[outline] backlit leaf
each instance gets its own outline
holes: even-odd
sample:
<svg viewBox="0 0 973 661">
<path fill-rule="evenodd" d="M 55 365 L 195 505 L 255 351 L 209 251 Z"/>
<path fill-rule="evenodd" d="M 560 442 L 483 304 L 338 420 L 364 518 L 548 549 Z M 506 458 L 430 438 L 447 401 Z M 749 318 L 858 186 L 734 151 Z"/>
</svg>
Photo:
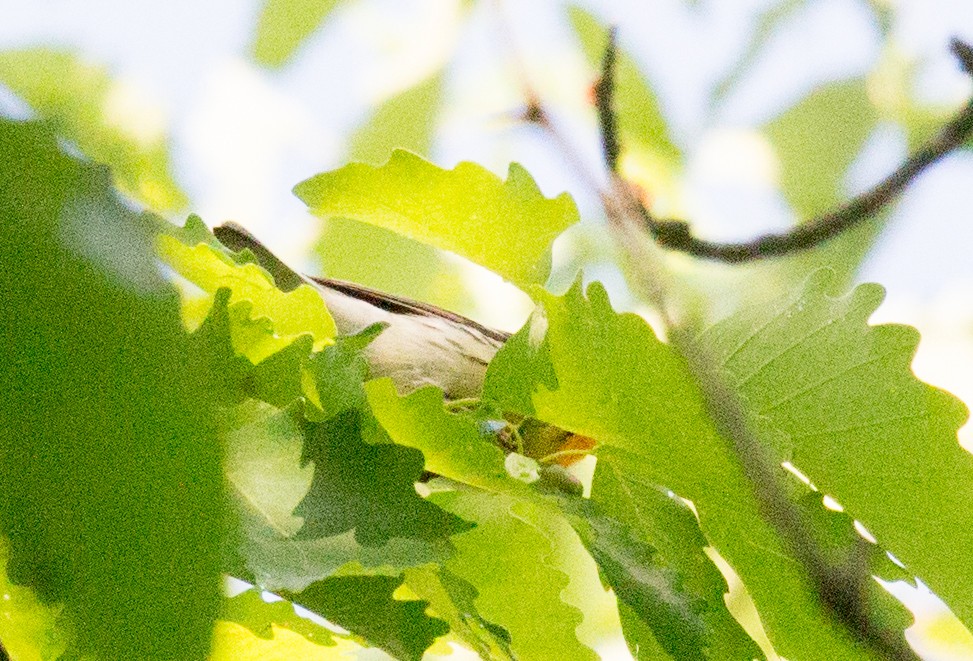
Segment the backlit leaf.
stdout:
<svg viewBox="0 0 973 661">
<path fill-rule="evenodd" d="M 40 124 L 0 121 L 0 229 L 0 282 L 5 298 L 0 310 L 0 368 L 7 383 L 0 407 L 0 527 L 11 543 L 7 572 L 13 583 L 30 585 L 45 602 L 62 602 L 77 635 L 77 653 L 94 653 L 106 658 L 171 658 L 206 655 L 219 597 L 219 554 L 224 542 L 225 510 L 219 445 L 210 417 L 213 405 L 206 375 L 190 362 L 189 339 L 180 321 L 177 293 L 157 276 L 150 237 L 135 214 L 115 197 L 106 170 L 59 153 L 55 136 Z"/>
<path fill-rule="evenodd" d="M 509 648 L 510 636 L 504 629 L 482 618 L 474 605 L 477 593 L 473 586 L 443 568 L 425 567 L 408 568 L 404 573 L 407 585 L 410 590 L 429 603 L 429 609 L 435 616 L 444 620 L 449 624 L 451 634 L 469 646 L 483 658 L 509 660 L 513 659 Z"/>
<path fill-rule="evenodd" d="M 476 163 L 462 163 L 451 170 L 444 170 L 407 151 L 395 151 L 388 162 L 378 167 L 357 163 L 316 176 L 297 185 L 294 192 L 318 215 L 342 217 L 369 223 L 395 231 L 414 239 L 461 255 L 498 273 L 515 284 L 522 286 L 545 281 L 550 269 L 550 243 L 567 227 L 578 221 L 578 210 L 566 192 L 553 199 L 545 198 L 530 175 L 516 163 L 511 164 L 506 182 Z"/>
<path fill-rule="evenodd" d="M 973 482 L 973 457 L 959 446 L 955 432 L 968 416 L 967 408 L 953 397 L 916 379 L 909 367 L 919 339 L 915 329 L 903 326 L 869 326 L 867 322 L 884 295 L 878 285 L 862 285 L 846 296 L 837 295 L 829 272 L 823 270 L 810 279 L 801 294 L 737 314 L 712 328 L 702 336 L 702 343 L 723 366 L 732 388 L 744 398 L 752 415 L 768 419 L 785 434 L 786 447 L 777 448 L 779 457 L 790 461 L 824 492 L 832 496 L 884 546 L 944 599 L 967 625 L 973 624 L 973 608 L 968 598 L 973 581 L 973 571 L 965 560 L 973 551 L 973 495 L 967 486 Z"/>
<path fill-rule="evenodd" d="M 705 551 L 707 543 L 691 510 L 682 502 L 651 483 L 645 483 L 637 473 L 622 475 L 615 464 L 603 461 L 596 470 L 591 498 L 605 514 L 626 525 L 634 539 L 630 539 L 597 517 L 593 519 L 594 543 L 609 545 L 600 555 L 609 560 L 619 578 L 612 582 L 620 599 L 630 605 L 633 615 L 649 625 L 656 639 L 676 658 L 762 658 L 762 653 L 731 616 L 724 603 L 728 585 Z M 650 545 L 655 553 L 643 563 L 638 562 L 636 540 Z M 647 589 L 635 580 L 648 574 Z M 634 591 L 632 598 L 624 592 Z"/>
<path fill-rule="evenodd" d="M 469 525 L 419 496 L 414 487 L 424 469 L 421 452 L 388 443 L 366 444 L 362 438 L 363 428 L 369 421 L 362 412 L 351 409 L 323 423 L 304 423 L 303 460 L 315 462 L 314 476 L 307 494 L 293 512 L 305 520 L 298 536 L 303 538 L 326 537 L 354 530 L 356 540 L 368 546 L 379 546 L 396 537 L 415 538 L 431 542 L 444 541 L 449 535 L 467 529 Z"/>
<path fill-rule="evenodd" d="M 669 489 L 695 503 L 703 533 L 741 577 L 759 609 L 762 621 L 777 651 L 791 658 L 804 658 L 825 653 L 831 658 L 862 659 L 862 652 L 807 588 L 807 579 L 774 529 L 764 520 L 743 469 L 726 442 L 717 435 L 696 381 L 684 359 L 671 347 L 658 341 L 649 326 L 635 315 L 613 313 L 603 288 L 592 284 L 586 299 L 577 284 L 563 298 L 545 294 L 541 300 L 547 330 L 544 339 L 549 365 L 539 370 L 532 398 L 537 418 L 598 440 L 599 465 L 613 468 L 633 492 L 652 484 Z M 551 369 L 557 376 L 557 388 L 551 391 L 544 383 Z M 538 369 L 527 360 L 525 369 Z M 497 386 L 492 392 L 502 393 L 504 388 Z"/>
<path fill-rule="evenodd" d="M 231 310 L 238 322 L 232 325 L 234 348 L 256 363 L 289 344 L 298 336 L 307 333 L 313 335 L 315 348 L 319 349 L 332 341 L 336 332 L 334 322 L 320 295 L 307 284 L 287 293 L 279 290 L 266 272 L 254 263 L 238 264 L 212 246 L 204 243 L 189 246 L 173 236 L 161 235 L 157 238 L 157 249 L 164 261 L 178 273 L 210 295 L 196 300 L 186 306 L 187 323 L 194 328 L 212 307 L 212 295 L 221 287 L 229 288 L 232 293 L 230 300 Z M 272 325 L 274 331 L 269 333 L 266 324 Z"/>
<path fill-rule="evenodd" d="M 378 420 L 397 444 L 421 450 L 425 459 L 425 469 L 442 476 L 485 489 L 505 490 L 519 488 L 505 472 L 503 452 L 488 440 L 472 421 L 446 412 L 443 407 L 443 395 L 441 390 L 432 387 L 422 388 L 404 397 L 398 395 L 390 379 L 381 379 L 367 383 L 366 388 L 369 402 Z"/>
<path fill-rule="evenodd" d="M 449 571 L 473 585 L 478 594 L 474 602 L 481 616 L 507 630 L 511 636 L 510 648 L 516 657 L 527 660 L 556 658 L 597 659 L 592 650 L 578 642 L 575 629 L 581 621 L 580 611 L 562 601 L 561 593 L 569 584 L 569 577 L 551 566 L 553 551 L 552 541 L 539 530 L 533 519 L 544 514 L 533 504 L 506 496 L 465 491 L 436 493 L 431 498 L 448 510 L 475 523 L 477 527 L 453 538 L 459 552 L 445 564 Z"/>
</svg>

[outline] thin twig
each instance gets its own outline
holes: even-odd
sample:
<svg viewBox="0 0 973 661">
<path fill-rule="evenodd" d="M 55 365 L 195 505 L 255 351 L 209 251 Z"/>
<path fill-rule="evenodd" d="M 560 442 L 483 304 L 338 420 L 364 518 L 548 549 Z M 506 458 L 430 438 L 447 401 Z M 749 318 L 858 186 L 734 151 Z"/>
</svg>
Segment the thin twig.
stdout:
<svg viewBox="0 0 973 661">
<path fill-rule="evenodd" d="M 523 93 L 525 104 L 518 114 L 520 120 L 543 130 L 556 143 L 557 152 L 578 175 L 589 189 L 600 195 L 602 186 L 598 178 L 586 164 L 584 159 L 571 143 L 556 127 L 531 81 L 525 65 L 525 59 L 522 55 L 513 35 L 513 31 L 508 23 L 500 0 L 494 0 L 497 21 L 498 35 L 510 55 L 515 73 Z"/>
<path fill-rule="evenodd" d="M 750 483 L 761 514 L 779 534 L 790 553 L 803 567 L 814 590 L 832 616 L 863 644 L 884 658 L 896 661 L 918 661 L 918 657 L 901 633 L 884 626 L 872 614 L 867 592 L 871 578 L 864 540 L 854 539 L 858 546 L 846 564 L 836 565 L 828 561 L 819 545 L 811 535 L 809 522 L 788 494 L 779 465 L 754 431 L 743 405 L 712 366 L 715 362 L 701 350 L 695 340 L 683 333 L 672 333 L 670 340 L 688 360 L 702 387 L 709 411 L 720 435 L 730 442 Z"/>
<path fill-rule="evenodd" d="M 800 224 L 785 233 L 763 235 L 749 242 L 733 243 L 711 242 L 694 236 L 689 225 L 685 222 L 658 220 L 642 205 L 641 213 L 644 223 L 659 245 L 698 257 L 730 263 L 738 263 L 781 256 L 810 249 L 836 237 L 872 217 L 896 199 L 927 168 L 961 146 L 973 135 L 973 97 L 943 128 L 939 133 L 911 156 L 896 170 L 876 186 L 833 211 Z M 951 42 L 951 49 L 965 72 L 973 77 L 973 47 L 955 38 Z M 604 112 L 612 112 L 609 106 Z"/>
<path fill-rule="evenodd" d="M 617 30 L 614 26 L 609 29 L 608 39 L 603 58 L 600 76 L 594 87 L 595 104 L 599 121 L 602 148 L 606 166 L 612 172 L 617 174 L 619 157 L 621 150 L 618 135 L 616 114 L 613 109 L 613 99 L 615 83 L 614 79 L 617 50 Z"/>
</svg>

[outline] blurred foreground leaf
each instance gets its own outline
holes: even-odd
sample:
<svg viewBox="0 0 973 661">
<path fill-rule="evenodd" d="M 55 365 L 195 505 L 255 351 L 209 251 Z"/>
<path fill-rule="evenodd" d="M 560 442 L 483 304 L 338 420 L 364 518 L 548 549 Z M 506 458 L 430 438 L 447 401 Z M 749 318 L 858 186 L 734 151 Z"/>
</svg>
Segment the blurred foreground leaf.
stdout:
<svg viewBox="0 0 973 661">
<path fill-rule="evenodd" d="M 45 602 L 61 602 L 77 636 L 77 649 L 110 658 L 169 658 L 206 655 L 219 600 L 219 553 L 223 539 L 225 517 L 219 447 L 210 419 L 209 376 L 189 362 L 188 339 L 180 321 L 177 293 L 156 274 L 151 241 L 137 216 L 115 198 L 106 171 L 60 154 L 54 136 L 40 124 L 0 121 L 0 225 L 4 239 L 0 244 L 0 283 L 5 297 L 1 315 L 0 367 L 9 384 L 0 405 L 0 526 L 11 542 L 7 571 L 13 583 L 30 585 Z"/>
<path fill-rule="evenodd" d="M 36 593 L 31 588 L 11 584 L 7 576 L 7 562 L 9 550 L 6 540 L 0 539 L 0 622 L 0 640 L 10 659 L 29 661 L 41 661 L 61 657 L 70 641 L 70 632 L 64 629 L 69 623 L 58 619 L 63 608 L 58 604 L 46 604 L 40 601 Z"/>
<path fill-rule="evenodd" d="M 275 68 L 283 66 L 327 17 L 330 12 L 339 4 L 340 0 L 265 0 L 258 21 L 255 34 L 250 49 L 255 61 L 268 67 Z"/>
<path fill-rule="evenodd" d="M 24 99 L 42 119 L 50 122 L 59 135 L 76 144 L 84 154 L 93 160 L 111 166 L 118 188 L 156 211 L 175 211 L 187 206 L 188 201 L 173 178 L 168 151 L 168 137 L 161 111 L 140 97 L 139 90 L 124 82 L 113 80 L 107 69 L 86 62 L 71 52 L 41 48 L 33 48 L 15 51 L 0 51 L 0 82 Z"/>
</svg>

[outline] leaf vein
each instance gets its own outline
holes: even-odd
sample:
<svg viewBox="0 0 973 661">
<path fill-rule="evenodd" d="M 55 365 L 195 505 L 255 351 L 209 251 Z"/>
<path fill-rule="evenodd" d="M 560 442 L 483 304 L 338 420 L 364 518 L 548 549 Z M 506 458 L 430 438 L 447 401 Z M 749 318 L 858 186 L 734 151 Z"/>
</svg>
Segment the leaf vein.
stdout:
<svg viewBox="0 0 973 661">
<path fill-rule="evenodd" d="M 845 367 L 838 372 L 804 387 L 796 391 L 787 394 L 782 398 L 759 410 L 761 414 L 766 414 L 791 401 L 813 390 L 843 377 L 849 373 L 861 367 L 884 359 L 897 353 L 897 350 L 892 350 L 882 354 L 854 364 Z"/>
</svg>

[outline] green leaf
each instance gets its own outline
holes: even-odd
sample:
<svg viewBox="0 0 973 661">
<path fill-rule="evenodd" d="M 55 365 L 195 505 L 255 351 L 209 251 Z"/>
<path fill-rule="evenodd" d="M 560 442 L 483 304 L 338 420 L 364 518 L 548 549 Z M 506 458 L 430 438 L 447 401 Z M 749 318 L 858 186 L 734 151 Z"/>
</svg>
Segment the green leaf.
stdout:
<svg viewBox="0 0 973 661">
<path fill-rule="evenodd" d="M 42 119 L 50 122 L 58 134 L 73 142 L 91 159 L 111 166 L 115 180 L 120 189 L 151 208 L 161 211 L 171 211 L 183 208 L 189 203 L 172 176 L 168 147 L 169 139 L 158 108 L 149 106 L 130 85 L 114 80 L 106 69 L 86 62 L 70 51 L 39 48 L 0 52 L 0 82 L 26 101 Z"/>
<path fill-rule="evenodd" d="M 478 593 L 473 586 L 441 567 L 425 566 L 404 570 L 405 584 L 414 594 L 429 602 L 430 613 L 448 622 L 450 632 L 483 658 L 510 660 L 514 659 L 509 647 L 510 635 L 505 629 L 486 620 L 480 616 L 474 603 Z"/>
<path fill-rule="evenodd" d="M 231 573 L 251 581 L 265 589 L 300 591 L 312 583 L 329 576 L 346 564 L 356 562 L 367 568 L 385 568 L 389 571 L 442 560 L 449 552 L 448 544 L 417 539 L 394 538 L 381 545 L 366 546 L 357 541 L 353 530 L 348 529 L 332 535 L 315 536 L 306 531 L 299 535 L 305 520 L 293 511 L 308 495 L 317 467 L 302 462 L 304 438 L 293 411 L 280 411 L 267 405 L 249 401 L 225 417 L 227 456 L 227 475 L 240 517 L 238 547 L 235 557 L 225 569 Z M 336 494 L 331 499 L 346 509 L 353 509 L 354 503 L 342 503 Z"/>
<path fill-rule="evenodd" d="M 266 0 L 259 16 L 254 38 L 250 48 L 251 56 L 259 63 L 270 68 L 279 68 L 287 62 L 304 42 L 325 20 L 330 12 L 339 4 L 339 0 Z"/>
<path fill-rule="evenodd" d="M 303 538 L 283 535 L 271 528 L 257 515 L 241 518 L 244 537 L 240 543 L 240 555 L 246 564 L 233 567 L 233 572 L 246 577 L 265 589 L 298 591 L 317 581 L 330 576 L 349 563 L 357 563 L 375 573 L 396 573 L 406 568 L 444 561 L 451 551 L 446 544 L 431 544 L 418 539 L 395 538 L 381 546 L 369 546 L 358 543 L 352 531 L 329 537 Z"/>
<path fill-rule="evenodd" d="M 613 312 L 604 289 L 593 283 L 585 299 L 578 284 L 562 298 L 543 293 L 541 303 L 547 330 L 549 365 L 539 373 L 532 396 L 537 418 L 599 441 L 598 464 L 612 466 L 634 492 L 649 483 L 667 488 L 694 502 L 704 535 L 741 577 L 757 606 L 766 630 L 778 652 L 790 658 L 862 658 L 863 652 L 821 606 L 808 587 L 807 579 L 774 529 L 763 518 L 750 484 L 728 443 L 717 435 L 702 394 L 685 360 L 669 346 L 658 341 L 649 326 L 638 316 Z M 549 391 L 540 377 L 553 368 L 559 388 Z M 490 392 L 503 393 L 502 383 L 493 385 Z"/>
<path fill-rule="evenodd" d="M 242 625 L 261 638 L 274 639 L 273 627 L 288 629 L 319 645 L 328 646 L 335 645 L 335 638 L 339 636 L 325 627 L 296 613 L 293 604 L 287 600 L 265 601 L 259 589 L 248 589 L 238 594 L 225 599 L 220 619 Z"/>
<path fill-rule="evenodd" d="M 606 582 L 611 586 L 619 600 L 629 606 L 641 621 L 649 627 L 653 636 L 666 651 L 676 659 L 701 660 L 706 658 L 706 624 L 699 613 L 701 609 L 689 592 L 680 589 L 679 578 L 671 569 L 658 565 L 654 548 L 633 538 L 629 530 L 612 519 L 591 514 L 585 516 L 578 513 L 576 527 L 600 569 Z"/>
<path fill-rule="evenodd" d="M 865 539 L 855 528 L 855 521 L 845 512 L 834 511 L 825 506 L 824 496 L 801 483 L 800 487 L 807 492 L 801 497 L 794 498 L 802 517 L 805 529 L 812 537 L 824 560 L 840 577 L 845 589 L 855 588 L 862 607 L 862 613 L 868 618 L 872 635 L 888 641 L 902 641 L 904 631 L 916 623 L 912 613 L 873 577 L 889 582 L 900 581 L 915 585 L 915 578 L 908 571 L 893 562 L 884 548 Z"/>
<path fill-rule="evenodd" d="M 393 231 L 363 222 L 336 217 L 327 220 L 313 251 L 320 257 L 322 272 L 328 277 L 357 283 L 383 292 L 423 301 L 449 309 L 456 309 L 468 304 L 469 294 L 464 290 L 456 262 L 445 259 L 445 253 L 432 246 L 406 237 Z"/>
<path fill-rule="evenodd" d="M 650 545 L 655 552 L 647 563 L 631 562 L 638 557 L 634 542 L 595 518 L 595 544 L 609 545 L 601 554 L 611 565 L 598 561 L 605 568 L 616 564 L 622 584 L 612 581 L 619 598 L 631 607 L 633 615 L 649 626 L 657 640 L 676 658 L 762 658 L 762 653 L 726 609 L 724 597 L 728 590 L 727 582 L 705 552 L 707 543 L 692 512 L 682 501 L 665 493 L 654 484 L 645 482 L 636 472 L 622 475 L 613 462 L 601 462 L 596 470 L 592 491 L 592 502 L 611 518 L 628 526 L 633 536 L 644 544 Z M 648 573 L 647 589 L 635 581 Z M 626 588 L 634 593 L 631 598 L 625 593 Z"/>
<path fill-rule="evenodd" d="M 632 148 L 660 162 L 661 169 L 669 174 L 680 167 L 682 158 L 681 152 L 672 139 L 662 108 L 652 87 L 633 58 L 620 48 L 616 55 L 615 76 L 615 110 L 621 134 L 623 148 Z M 602 61 L 608 42 L 608 30 L 590 13 L 576 6 L 571 6 L 569 10 L 572 24 L 589 62 L 597 69 L 601 69 Z"/>
<path fill-rule="evenodd" d="M 333 534 L 314 534 L 314 524 L 304 529 L 305 520 L 295 508 L 311 509 L 312 521 L 322 515 L 313 508 L 319 504 L 354 515 L 358 506 L 368 499 L 375 509 L 361 513 L 362 517 L 379 516 L 388 511 L 384 501 L 397 502 L 391 495 L 386 496 L 380 489 L 391 481 L 384 475 L 373 488 L 355 489 L 355 467 L 342 488 L 330 493 L 327 484 L 317 472 L 319 466 L 304 462 L 305 441 L 298 415 L 295 410 L 279 410 L 266 404 L 248 400 L 223 415 L 226 474 L 240 517 L 238 547 L 225 569 L 266 589 L 299 591 L 351 562 L 357 562 L 366 567 L 390 571 L 441 560 L 449 553 L 449 544 L 443 540 L 428 541 L 405 535 L 380 544 L 363 545 L 348 526 Z M 347 464 L 357 462 L 358 454 L 340 458 Z M 414 490 L 405 497 L 408 503 L 419 497 Z M 406 487 L 406 482 L 394 484 L 399 495 Z M 363 452 L 372 446 L 362 444 Z M 412 480 L 407 485 L 412 490 Z"/>
<path fill-rule="evenodd" d="M 413 484 L 421 470 L 421 458 L 406 456 L 409 451 L 389 444 L 374 446 L 363 443 L 359 409 L 366 404 L 362 384 L 367 369 L 360 352 L 382 327 L 372 327 L 355 336 L 340 338 L 321 352 L 312 353 L 310 336 L 304 335 L 256 365 L 236 355 L 231 343 L 231 327 L 241 320 L 231 318 L 226 305 L 230 291 L 221 288 L 207 318 L 194 336 L 211 357 L 207 365 L 231 364 L 236 372 L 226 381 L 224 401 L 235 405 L 221 415 L 226 454 L 226 474 L 240 519 L 237 550 L 229 554 L 224 569 L 268 589 L 300 590 L 353 561 L 365 567 L 393 570 L 443 559 L 449 552 L 448 531 L 437 537 L 432 531 L 437 521 L 451 526 L 457 520 L 416 495 Z M 415 528 L 402 529 L 402 538 L 373 539 L 389 528 L 371 528 L 376 521 L 404 525 L 414 516 L 428 525 L 414 537 Z M 356 539 L 354 529 L 360 522 L 371 545 L 364 546 Z M 358 484 L 359 470 L 379 473 L 373 482 Z M 378 426 L 369 419 L 368 434 L 382 441 Z M 272 335 L 274 330 L 268 321 L 262 332 Z M 326 513 L 339 514 L 345 518 L 329 520 Z"/>
<path fill-rule="evenodd" d="M 539 384 L 550 391 L 557 390 L 558 382 L 550 354 L 550 346 L 546 338 L 546 322 L 541 315 L 536 314 L 531 316 L 523 327 L 510 337 L 488 366 L 484 385 L 483 400 L 495 402 L 501 409 L 527 417 L 536 416 L 532 394 Z"/>
<path fill-rule="evenodd" d="M 278 339 L 270 322 L 255 324 L 248 317 L 249 306 L 244 308 L 244 314 L 231 313 L 228 303 L 232 292 L 227 287 L 217 291 L 207 317 L 199 329 L 193 333 L 191 347 L 193 360 L 210 379 L 209 388 L 227 404 L 238 404 L 248 397 L 270 404 L 282 410 L 299 401 L 305 403 L 304 416 L 316 421 L 324 421 L 350 408 L 363 408 L 366 402 L 362 383 L 368 372 L 368 363 L 360 351 L 383 330 L 383 324 L 375 324 L 352 336 L 339 337 L 322 351 L 314 352 L 312 335 L 300 335 L 288 345 L 265 358 L 255 365 L 234 349 L 233 336 L 240 336 L 246 329 L 252 332 L 244 351 L 255 344 Z"/>
<path fill-rule="evenodd" d="M 309 362 L 309 370 L 316 384 L 317 400 L 321 413 L 306 411 L 309 419 L 323 421 L 350 409 L 366 409 L 366 397 L 362 384 L 368 373 L 368 364 L 361 351 L 384 329 L 384 325 L 379 323 L 366 328 L 356 335 L 337 337 L 335 344 L 314 355 Z"/>
<path fill-rule="evenodd" d="M 213 401 L 225 405 L 238 404 L 244 399 L 245 381 L 253 372 L 253 365 L 245 358 L 236 354 L 233 350 L 231 340 L 231 323 L 228 307 L 231 291 L 225 287 L 216 292 L 211 310 L 204 322 L 191 336 L 189 347 L 190 359 L 206 380 L 206 387 Z"/>
<path fill-rule="evenodd" d="M 293 403 L 306 397 L 310 394 L 312 403 L 317 402 L 318 398 L 308 391 L 310 387 L 306 377 L 310 371 L 307 367 L 310 363 L 312 351 L 312 339 L 310 335 L 300 335 L 289 345 L 266 358 L 250 370 L 249 379 L 246 383 L 246 389 L 253 398 L 266 402 L 280 409 L 285 409 Z M 310 406 L 305 408 L 305 415 L 309 414 L 314 409 Z"/>
<path fill-rule="evenodd" d="M 878 122 L 878 113 L 868 97 L 865 78 L 855 79 L 829 84 L 816 90 L 765 126 L 765 132 L 775 148 L 781 165 L 781 187 L 786 198 L 800 218 L 808 219 L 829 210 L 843 200 L 845 174 Z"/>
<path fill-rule="evenodd" d="M 443 620 L 427 616 L 424 612 L 429 602 L 412 600 L 405 601 L 394 598 L 393 593 L 403 582 L 403 577 L 375 576 L 340 576 L 326 579 L 313 584 L 298 594 L 290 595 L 294 602 L 359 635 L 374 645 L 405 661 L 419 661 L 436 638 L 449 633 L 449 627 Z"/>
<path fill-rule="evenodd" d="M 303 460 L 315 462 L 314 476 L 307 494 L 294 511 L 295 515 L 304 517 L 304 523 L 299 533 L 300 538 L 325 537 L 355 530 L 355 538 L 364 545 L 379 546 L 396 537 L 415 538 L 432 542 L 445 540 L 451 535 L 466 529 L 470 526 L 456 516 L 447 513 L 418 495 L 414 486 L 423 471 L 423 458 L 420 452 L 388 443 L 368 444 L 362 439 L 363 427 L 370 422 L 363 412 L 351 409 L 323 423 L 305 423 Z"/>
<path fill-rule="evenodd" d="M 869 326 L 867 321 L 884 296 L 878 285 L 864 285 L 845 296 L 836 296 L 831 274 L 825 271 L 813 275 L 802 293 L 760 308 L 743 311 L 708 330 L 701 338 L 704 347 L 721 363 L 732 388 L 744 399 L 751 414 L 768 420 L 786 435 L 786 447 L 775 447 L 779 458 L 789 460 L 821 490 L 837 499 L 851 516 L 862 522 L 880 543 L 932 588 L 968 626 L 973 624 L 973 605 L 968 598 L 973 581 L 973 570 L 965 560 L 973 550 L 973 496 L 967 487 L 973 480 L 973 458 L 957 444 L 956 431 L 967 418 L 967 408 L 955 398 L 916 379 L 909 367 L 919 339 L 915 329 L 903 326 Z"/>
<path fill-rule="evenodd" d="M 6 566 L 9 554 L 9 545 L 5 539 L 0 538 L 0 621 L 0 649 L 6 650 L 7 658 L 28 661 L 39 661 L 58 658 L 64 654 L 71 640 L 70 630 L 65 630 L 65 622 L 58 620 L 63 609 L 60 605 L 43 603 L 32 589 L 12 584 L 8 579 Z"/>
<path fill-rule="evenodd" d="M 451 309 L 461 304 L 465 297 L 455 273 L 456 265 L 443 258 L 443 254 L 433 246 L 410 239 L 398 233 L 367 223 L 336 217 L 328 219 L 314 251 L 321 257 L 323 271 L 330 277 L 356 282 L 378 290 L 429 302 Z M 395 149 L 403 149 L 422 155 L 429 155 L 445 74 L 440 70 L 414 86 L 392 97 L 379 106 L 351 138 L 349 160 L 377 164 L 384 163 Z"/>
<path fill-rule="evenodd" d="M 726 583 L 703 551 L 706 544 L 694 517 L 685 506 L 664 494 L 654 484 L 641 484 L 636 488 L 621 482 L 611 463 L 601 462 L 596 470 L 592 496 L 604 512 L 642 532 L 639 540 L 630 538 L 606 517 L 577 507 L 572 508 L 574 525 L 605 573 L 621 601 L 632 603 L 664 641 L 664 646 L 678 658 L 701 658 L 703 631 L 708 629 L 722 635 L 721 643 L 727 658 L 760 656 L 759 651 L 730 616 L 723 603 Z M 557 389 L 557 378 L 551 363 L 550 345 L 546 338 L 533 347 L 530 338 L 543 323 L 535 317 L 514 335 L 490 365 L 485 395 L 524 415 L 534 415 L 532 396 L 535 384 L 530 381 L 539 377 L 547 390 Z M 665 561 L 660 561 L 654 550 L 664 548 Z"/>
<path fill-rule="evenodd" d="M 370 654 L 374 656 L 374 652 L 367 651 L 354 636 L 335 636 L 333 646 L 322 646 L 310 641 L 296 632 L 274 625 L 273 638 L 261 638 L 242 625 L 234 622 L 217 621 L 213 631 L 213 645 L 207 657 L 207 661 L 232 661 L 276 659 L 295 659 L 321 661 L 346 661 L 359 655 Z M 380 659 L 388 659 L 387 655 L 379 651 Z"/>
<path fill-rule="evenodd" d="M 232 325 L 234 349 L 256 363 L 288 345 L 299 335 L 312 334 L 316 350 L 332 341 L 336 333 L 335 324 L 319 293 L 306 284 L 286 293 L 279 290 L 268 273 L 254 263 L 238 264 L 226 254 L 206 243 L 189 246 L 173 236 L 161 235 L 157 237 L 157 250 L 162 259 L 178 273 L 210 295 L 190 300 L 184 309 L 188 324 L 195 327 L 212 307 L 213 296 L 221 287 L 232 290 L 230 311 L 236 322 Z"/>
<path fill-rule="evenodd" d="M 505 469 L 503 452 L 486 438 L 473 420 L 445 412 L 442 390 L 434 387 L 421 388 L 404 397 L 398 395 L 390 378 L 369 381 L 365 388 L 369 402 L 377 419 L 396 444 L 421 450 L 425 460 L 425 470 L 467 484 L 490 490 L 504 491 L 521 488 L 520 484 L 510 479 Z"/>
<path fill-rule="evenodd" d="M 350 218 L 393 230 L 414 239 L 461 255 L 496 272 L 521 287 L 545 281 L 550 269 L 550 245 L 556 236 L 579 219 L 577 208 L 567 192 L 552 199 L 545 198 L 529 174 L 519 164 L 511 164 L 506 182 L 474 163 L 462 163 L 452 170 L 443 170 L 411 153 L 397 150 L 384 165 L 377 167 L 355 163 L 331 172 L 320 174 L 297 185 L 294 192 L 318 215 Z"/>
<path fill-rule="evenodd" d="M 10 539 L 8 573 L 12 582 L 29 585 L 47 602 L 61 601 L 77 635 L 78 650 L 110 658 L 170 658 L 206 655 L 219 600 L 219 551 L 223 545 L 225 516 L 219 445 L 210 421 L 211 401 L 205 378 L 189 360 L 188 337 L 180 322 L 177 293 L 157 276 L 150 239 L 136 215 L 114 197 L 106 170 L 60 154 L 54 134 L 38 124 L 0 121 L 0 231 L 0 282 L 5 298 L 0 310 L 0 369 L 8 382 L 0 405 L 0 528 Z"/>
<path fill-rule="evenodd" d="M 553 567 L 554 543 L 542 531 L 539 520 L 550 513 L 529 502 L 517 500 L 509 496 L 470 491 L 460 492 L 436 492 L 430 499 L 462 518 L 473 521 L 477 527 L 453 538 L 458 552 L 445 563 L 449 571 L 474 586 L 478 594 L 474 602 L 480 616 L 507 629 L 511 637 L 510 648 L 515 656 L 526 660 L 559 658 L 582 659 L 597 659 L 593 651 L 578 641 L 575 630 L 582 618 L 578 610 L 562 601 L 561 593 L 569 585 L 569 578 L 561 569 Z"/>
<path fill-rule="evenodd" d="M 249 508 L 260 515 L 261 519 L 275 531 L 288 537 L 294 534 L 303 526 L 303 520 L 292 512 L 310 488 L 314 473 L 314 467 L 301 462 L 303 439 L 299 424 L 292 412 L 279 410 L 265 403 L 249 401 L 226 412 L 222 417 L 224 442 L 226 446 L 225 470 L 228 483 L 237 497 Z"/>
<path fill-rule="evenodd" d="M 579 642 L 594 649 L 603 643 L 606 631 L 618 631 L 620 624 L 617 618 L 619 602 L 614 584 L 607 584 L 598 555 L 606 552 L 616 558 L 626 556 L 630 559 L 639 554 L 630 552 L 636 546 L 643 548 L 628 537 L 619 545 L 619 536 L 605 532 L 604 528 L 611 527 L 613 533 L 618 527 L 601 516 L 593 515 L 589 502 L 582 499 L 580 492 L 565 489 L 546 480 L 543 471 L 541 479 L 534 484 L 536 491 L 543 496 L 533 498 L 529 505 L 516 505 L 512 510 L 513 514 L 532 526 L 551 543 L 551 552 L 544 559 L 549 567 L 560 570 L 570 581 L 560 595 L 562 602 L 579 610 L 584 620 L 575 630 Z M 648 582 L 652 582 L 657 573 L 640 564 L 625 569 L 632 569 L 639 578 L 655 574 Z M 557 469 L 564 471 L 560 466 L 548 466 L 546 470 Z M 650 644 L 640 654 L 656 647 Z"/>
<path fill-rule="evenodd" d="M 661 647 L 648 624 L 629 606 L 623 601 L 618 601 L 619 618 L 626 643 L 632 656 L 640 661 L 669 661 L 673 658 Z"/>
</svg>

